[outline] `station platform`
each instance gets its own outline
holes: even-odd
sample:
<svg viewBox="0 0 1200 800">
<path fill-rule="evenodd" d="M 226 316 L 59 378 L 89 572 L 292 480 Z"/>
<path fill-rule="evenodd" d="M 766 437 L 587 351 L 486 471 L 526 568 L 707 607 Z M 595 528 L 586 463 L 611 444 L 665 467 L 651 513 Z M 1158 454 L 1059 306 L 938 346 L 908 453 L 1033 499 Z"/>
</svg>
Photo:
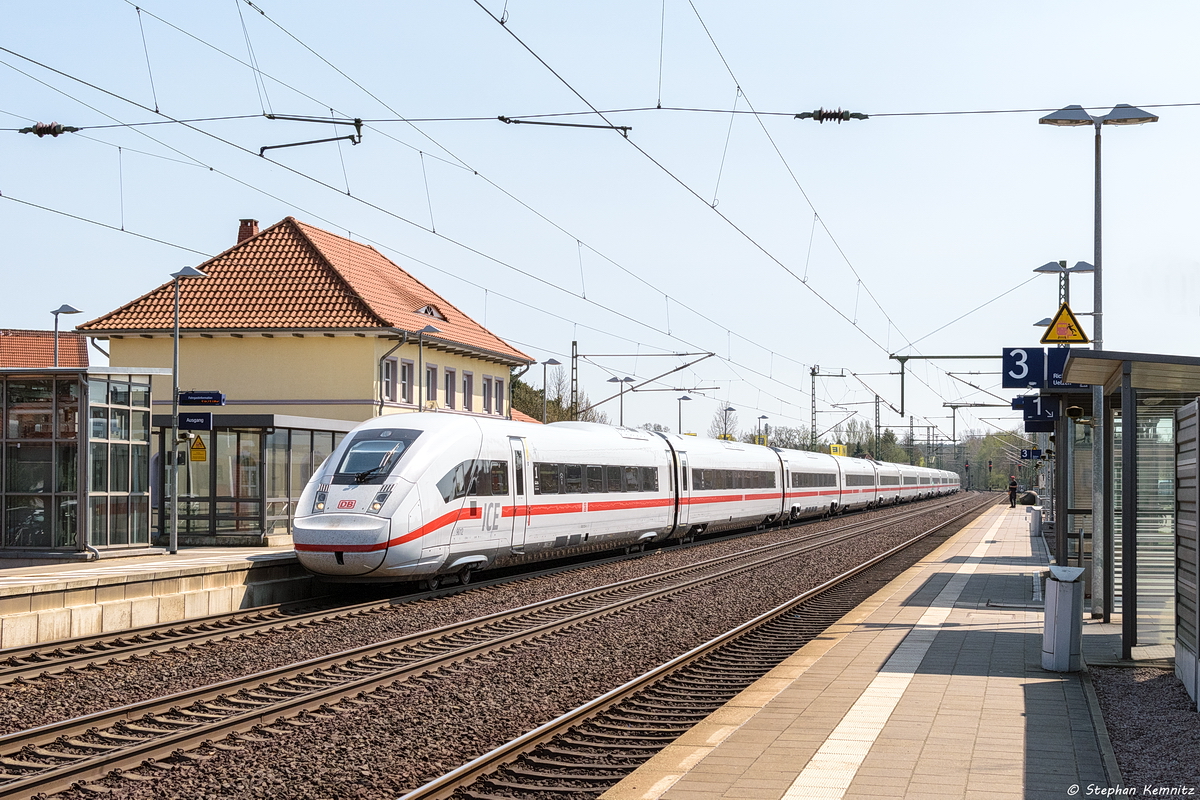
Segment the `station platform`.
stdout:
<svg viewBox="0 0 1200 800">
<path fill-rule="evenodd" d="M 0 571 L 0 648 L 24 646 L 66 638 L 122 631 L 141 626 L 192 619 L 220 613 L 306 599 L 324 591 L 301 567 L 291 547 L 229 548 L 187 548 L 174 555 L 165 553 L 121 559 L 107 559 L 84 563 L 60 563 L 10 568 Z"/>
<path fill-rule="evenodd" d="M 1048 565 L 1043 543 L 1031 537 L 1025 508 L 992 508 L 684 736 L 602 795 L 602 800 L 772 800 L 912 798 L 979 798 L 1017 800 L 1087 796 L 1089 787 L 1118 786 L 1121 777 L 1086 673 L 1055 673 L 1041 669 L 1043 615 L 1041 573 Z M 1085 625 L 1085 658 L 1091 648 L 1108 654 L 1113 626 Z"/>
</svg>

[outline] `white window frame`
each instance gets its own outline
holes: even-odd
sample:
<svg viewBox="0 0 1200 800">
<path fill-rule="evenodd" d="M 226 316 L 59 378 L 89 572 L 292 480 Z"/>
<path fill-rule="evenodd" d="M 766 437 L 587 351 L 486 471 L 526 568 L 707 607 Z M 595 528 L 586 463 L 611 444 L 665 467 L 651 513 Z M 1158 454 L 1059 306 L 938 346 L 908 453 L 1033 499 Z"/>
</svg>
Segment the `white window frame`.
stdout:
<svg viewBox="0 0 1200 800">
<path fill-rule="evenodd" d="M 469 371 L 463 371 L 462 376 L 463 411 L 473 412 L 473 373 Z"/>
<path fill-rule="evenodd" d="M 482 381 L 482 411 L 488 414 L 492 413 L 492 391 L 493 379 L 489 376 L 483 376 Z"/>
</svg>

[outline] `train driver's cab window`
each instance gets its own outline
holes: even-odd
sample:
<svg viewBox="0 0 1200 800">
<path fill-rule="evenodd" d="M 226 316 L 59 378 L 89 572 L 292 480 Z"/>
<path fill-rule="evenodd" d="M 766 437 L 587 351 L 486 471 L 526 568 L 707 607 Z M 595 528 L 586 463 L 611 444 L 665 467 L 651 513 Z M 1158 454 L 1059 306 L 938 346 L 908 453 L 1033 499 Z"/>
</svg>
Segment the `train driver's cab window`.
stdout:
<svg viewBox="0 0 1200 800">
<path fill-rule="evenodd" d="M 381 484 L 399 462 L 404 454 L 421 432 L 416 430 L 396 429 L 377 429 L 358 432 L 342 455 L 331 482 L 335 484 Z"/>
</svg>

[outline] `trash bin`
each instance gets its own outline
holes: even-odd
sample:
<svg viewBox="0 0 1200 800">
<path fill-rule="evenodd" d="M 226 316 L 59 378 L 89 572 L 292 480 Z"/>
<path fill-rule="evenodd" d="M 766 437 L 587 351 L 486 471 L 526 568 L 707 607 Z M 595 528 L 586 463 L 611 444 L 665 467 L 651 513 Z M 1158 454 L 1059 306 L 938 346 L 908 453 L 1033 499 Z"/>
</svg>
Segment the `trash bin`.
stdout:
<svg viewBox="0 0 1200 800">
<path fill-rule="evenodd" d="M 1043 507 L 1035 505 L 1027 507 L 1027 512 L 1030 516 L 1030 535 L 1033 537 L 1039 537 L 1042 533 L 1042 523 L 1043 519 L 1042 515 Z"/>
<path fill-rule="evenodd" d="M 1082 617 L 1084 585 L 1080 578 L 1084 572 L 1083 568 L 1051 566 L 1046 586 L 1042 656 L 1042 667 L 1047 670 L 1062 672 L 1080 671 L 1082 665 L 1081 653 L 1082 645 Z"/>
</svg>

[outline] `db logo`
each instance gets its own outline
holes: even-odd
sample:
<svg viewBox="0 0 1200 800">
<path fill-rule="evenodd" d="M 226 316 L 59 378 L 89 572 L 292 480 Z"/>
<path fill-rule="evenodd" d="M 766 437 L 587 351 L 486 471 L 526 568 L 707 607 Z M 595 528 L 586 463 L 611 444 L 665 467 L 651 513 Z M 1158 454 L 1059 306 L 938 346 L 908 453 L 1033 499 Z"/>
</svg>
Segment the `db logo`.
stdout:
<svg viewBox="0 0 1200 800">
<path fill-rule="evenodd" d="M 337 507 L 339 509 L 352 509 L 356 506 L 356 501 L 351 499 L 352 500 L 339 500 Z"/>
</svg>

